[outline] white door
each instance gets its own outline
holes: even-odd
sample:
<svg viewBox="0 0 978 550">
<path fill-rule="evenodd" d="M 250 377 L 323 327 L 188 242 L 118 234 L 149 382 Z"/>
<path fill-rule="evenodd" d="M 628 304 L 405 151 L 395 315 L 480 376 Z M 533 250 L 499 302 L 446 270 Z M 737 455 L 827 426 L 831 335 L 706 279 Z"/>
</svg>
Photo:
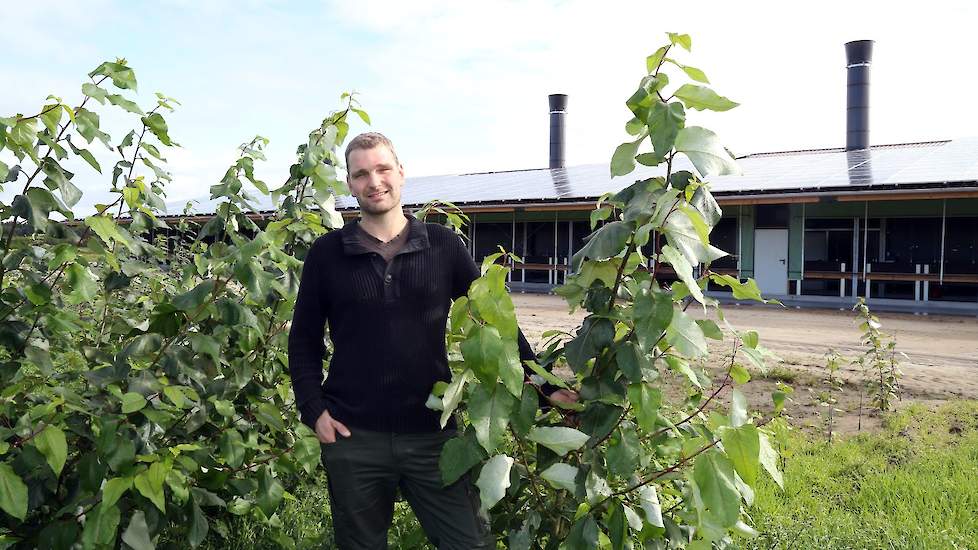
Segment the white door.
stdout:
<svg viewBox="0 0 978 550">
<path fill-rule="evenodd" d="M 788 254 L 788 229 L 760 229 L 755 231 L 755 254 L 754 269 L 755 279 L 763 295 L 786 295 L 788 291 L 787 264 Z"/>
</svg>

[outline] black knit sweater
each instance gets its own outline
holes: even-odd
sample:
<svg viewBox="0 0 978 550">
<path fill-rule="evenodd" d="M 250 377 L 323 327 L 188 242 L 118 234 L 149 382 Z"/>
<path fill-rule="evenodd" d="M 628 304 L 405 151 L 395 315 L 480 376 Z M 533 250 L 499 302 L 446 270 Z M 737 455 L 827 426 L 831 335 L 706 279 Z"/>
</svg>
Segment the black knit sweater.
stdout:
<svg viewBox="0 0 978 550">
<path fill-rule="evenodd" d="M 289 339 L 289 369 L 302 422 L 312 427 L 324 410 L 351 428 L 400 433 L 439 431 L 439 413 L 424 406 L 435 381 L 451 381 L 445 346 L 446 323 L 451 301 L 465 294 L 479 272 L 459 237 L 445 227 L 421 222 L 409 216 L 409 238 L 403 249 L 387 264 L 380 255 L 365 248 L 356 236 L 354 223 L 317 239 L 308 252 L 302 274 Z M 333 350 L 326 379 L 323 384 L 324 328 L 327 321 Z M 521 360 L 534 359 L 532 349 L 520 331 L 519 344 Z"/>
</svg>

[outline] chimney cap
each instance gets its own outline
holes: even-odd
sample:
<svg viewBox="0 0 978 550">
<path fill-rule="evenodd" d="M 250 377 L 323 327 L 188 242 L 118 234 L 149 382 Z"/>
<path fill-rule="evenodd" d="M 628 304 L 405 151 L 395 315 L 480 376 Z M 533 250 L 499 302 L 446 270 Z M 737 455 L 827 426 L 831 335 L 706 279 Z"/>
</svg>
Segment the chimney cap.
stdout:
<svg viewBox="0 0 978 550">
<path fill-rule="evenodd" d="M 867 64 L 871 63 L 874 41 L 872 40 L 858 40 L 845 43 L 845 47 L 847 60 L 847 65 Z"/>
<path fill-rule="evenodd" d="M 550 111 L 566 111 L 567 107 L 567 94 L 551 94 L 548 96 Z"/>
</svg>

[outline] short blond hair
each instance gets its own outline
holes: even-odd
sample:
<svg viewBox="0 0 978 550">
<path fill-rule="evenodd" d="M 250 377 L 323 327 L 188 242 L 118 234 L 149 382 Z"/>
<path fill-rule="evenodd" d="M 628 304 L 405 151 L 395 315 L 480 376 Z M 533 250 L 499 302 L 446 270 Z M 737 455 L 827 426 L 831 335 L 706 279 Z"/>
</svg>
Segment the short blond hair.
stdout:
<svg viewBox="0 0 978 550">
<path fill-rule="evenodd" d="M 358 135 L 351 140 L 348 144 L 345 151 L 345 160 L 347 165 L 349 165 L 349 156 L 352 151 L 360 149 L 367 150 L 383 145 L 389 149 L 393 156 L 396 163 L 400 165 L 396 152 L 392 143 L 386 136 L 378 132 L 366 132 Z"/>
</svg>

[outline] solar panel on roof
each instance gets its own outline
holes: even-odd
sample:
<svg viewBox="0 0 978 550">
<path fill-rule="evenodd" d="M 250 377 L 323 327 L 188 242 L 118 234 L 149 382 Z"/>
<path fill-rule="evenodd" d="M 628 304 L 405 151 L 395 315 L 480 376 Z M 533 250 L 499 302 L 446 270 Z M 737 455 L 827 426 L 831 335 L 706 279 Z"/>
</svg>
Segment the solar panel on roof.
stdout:
<svg viewBox="0 0 978 550">
<path fill-rule="evenodd" d="M 738 159 L 744 175 L 714 177 L 710 182 L 714 193 L 720 196 L 727 194 L 837 190 L 854 187 L 891 186 L 909 186 L 932 183 L 959 182 L 978 182 L 978 137 L 950 141 L 884 146 L 848 153 L 840 149 L 757 154 Z M 408 178 L 402 191 L 402 203 L 409 206 L 421 205 L 435 198 L 457 204 L 540 202 L 574 199 L 593 199 L 607 192 L 616 192 L 636 180 L 664 175 L 664 167 L 647 167 L 639 165 L 633 173 L 623 177 L 611 178 L 607 164 L 590 164 L 557 169 L 541 169 L 456 175 L 427 176 Z M 337 197 L 337 206 L 342 209 L 358 207 L 353 196 Z M 197 212 L 213 213 L 218 201 L 200 200 Z M 687 159 L 680 157 L 674 164 L 674 170 L 693 170 Z M 272 206 L 266 196 L 255 201 L 259 210 L 271 210 Z M 170 212 L 181 212 L 184 202 L 171 204 Z"/>
</svg>

